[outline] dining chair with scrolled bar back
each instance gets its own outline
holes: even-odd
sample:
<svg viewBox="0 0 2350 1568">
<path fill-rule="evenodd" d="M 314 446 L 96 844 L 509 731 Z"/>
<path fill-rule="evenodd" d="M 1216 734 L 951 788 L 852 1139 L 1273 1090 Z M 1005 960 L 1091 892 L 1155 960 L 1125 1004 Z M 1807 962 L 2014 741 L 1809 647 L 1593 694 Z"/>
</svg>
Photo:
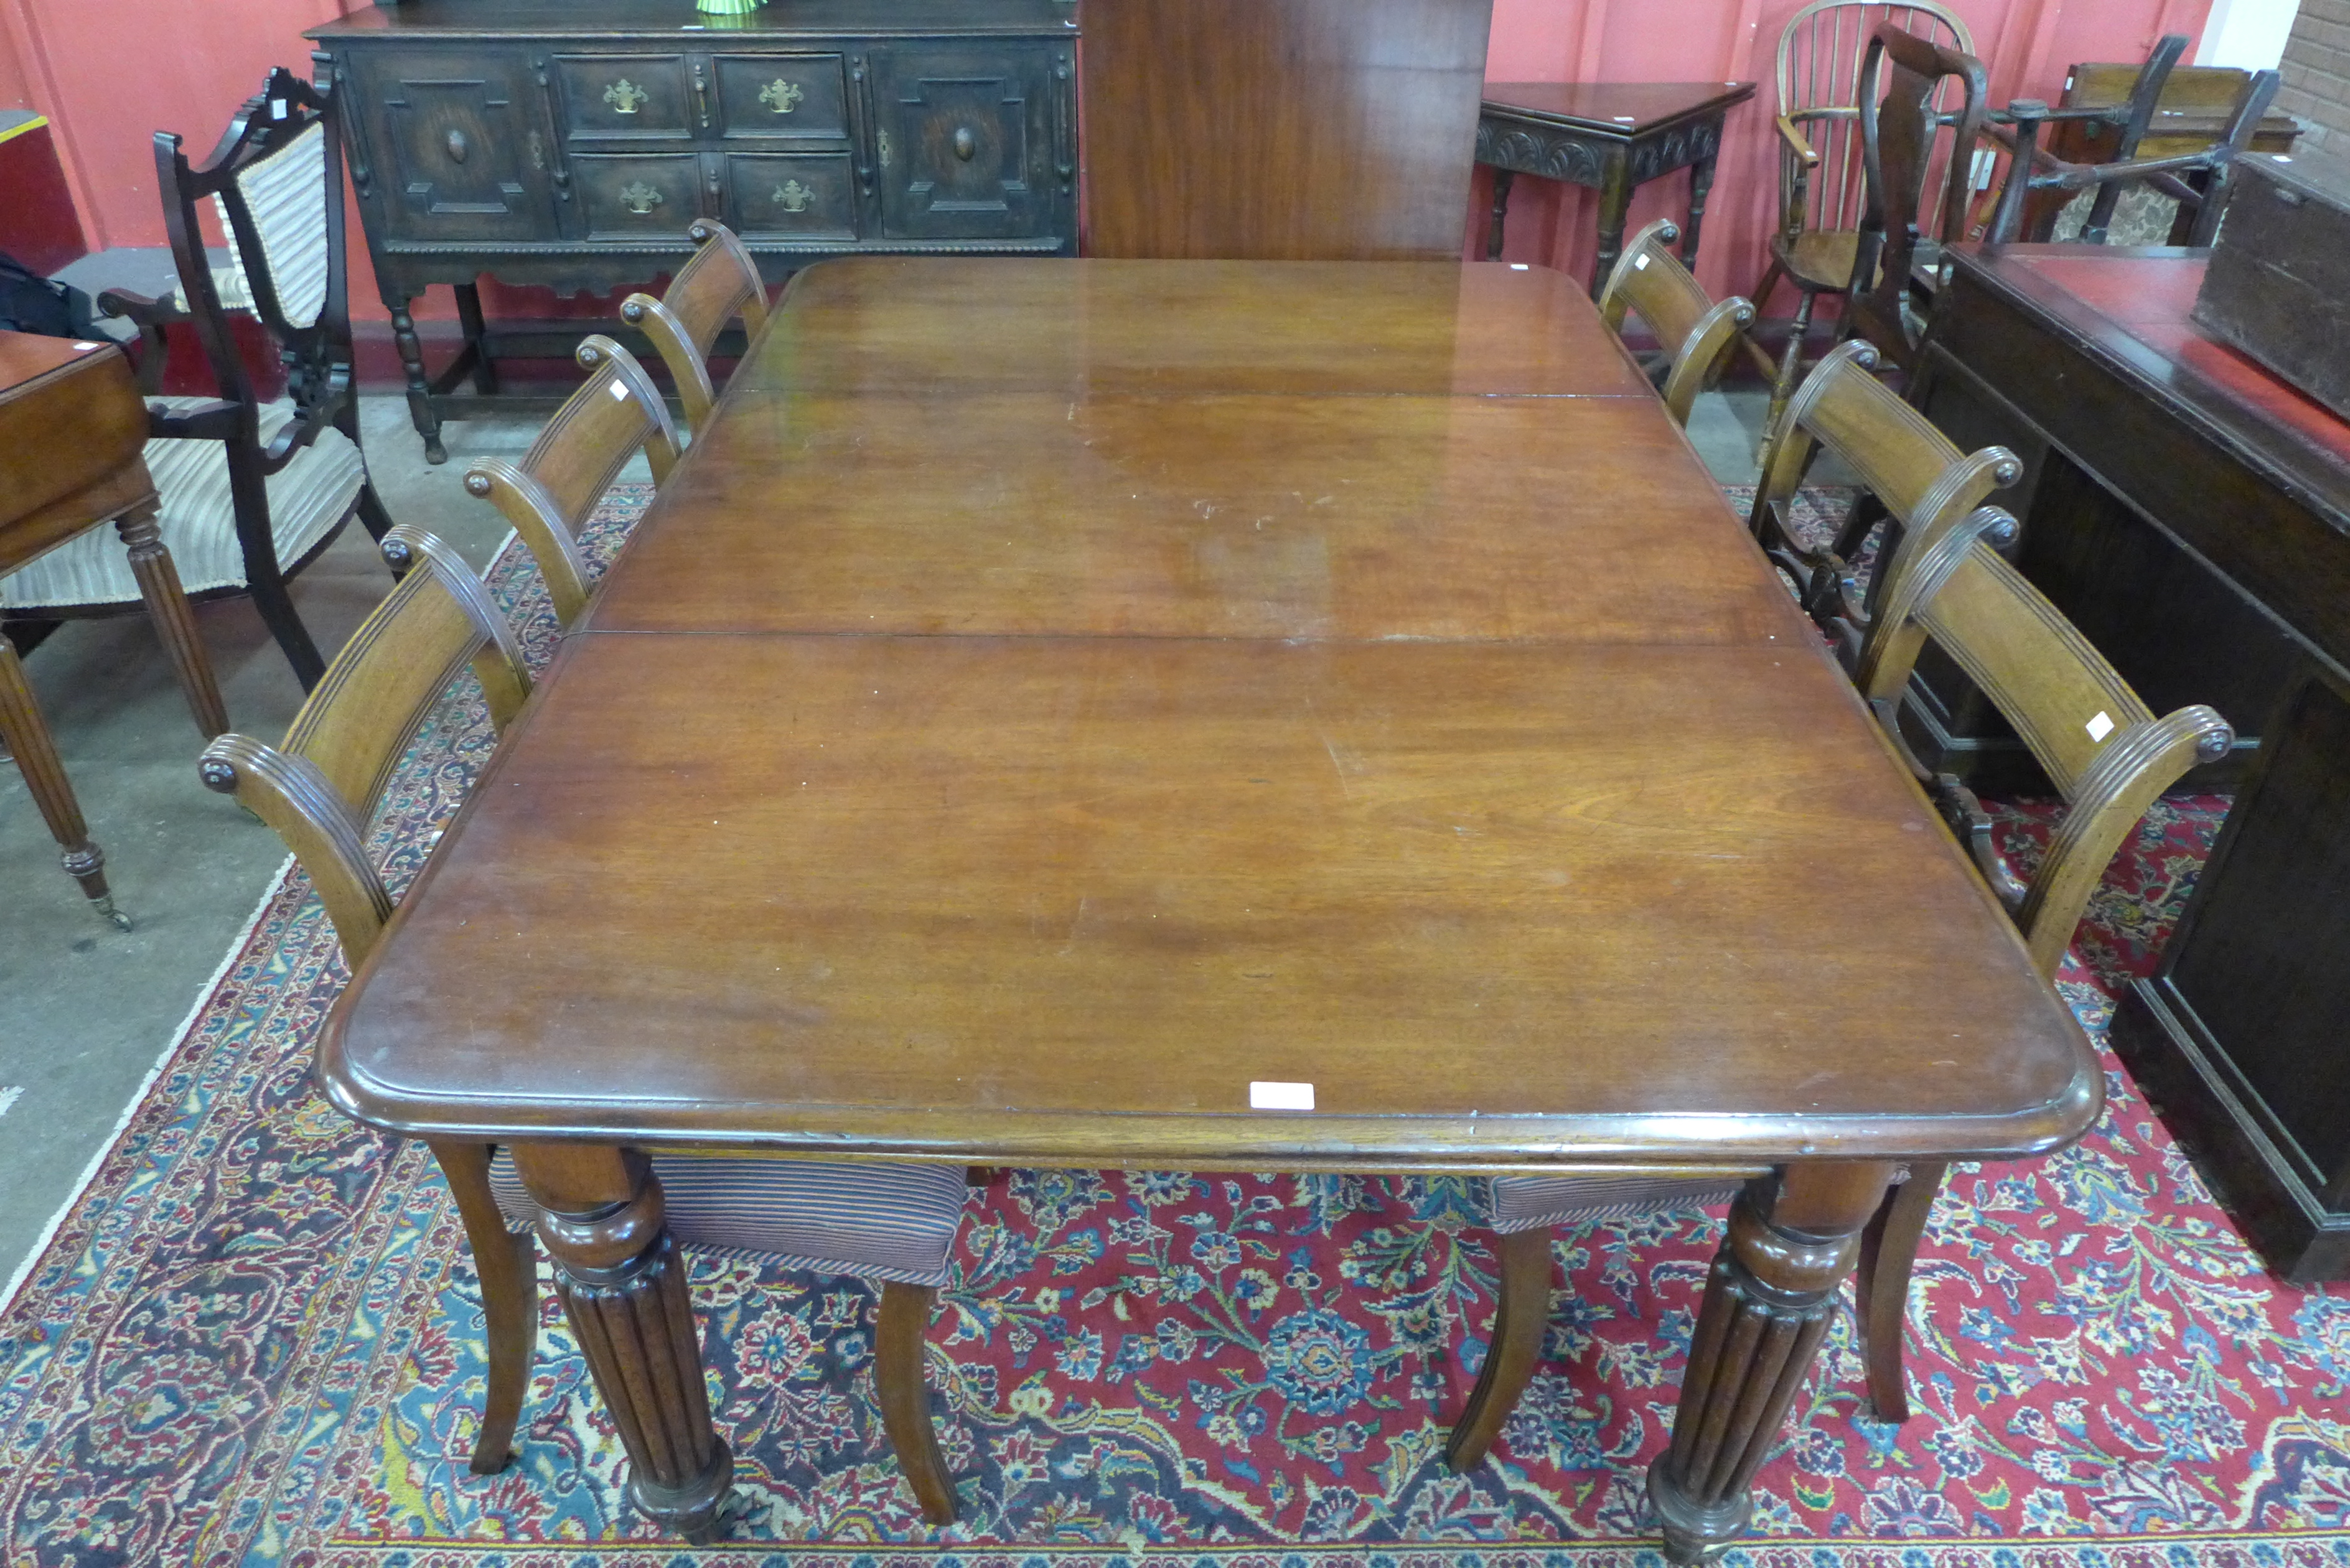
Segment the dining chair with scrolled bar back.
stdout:
<svg viewBox="0 0 2350 1568">
<path fill-rule="evenodd" d="M 1791 18 L 1778 43 L 1774 65 L 1780 153 L 1780 221 L 1770 244 L 1771 260 L 1751 298 L 1760 312 L 1783 275 L 1799 293 L 1798 304 L 1774 377 L 1766 429 L 1773 425 L 1800 379 L 1804 344 L 1821 293 L 1842 293 L 1852 285 L 1867 202 L 1866 180 L 1859 132 L 1860 78 L 1864 55 L 1877 26 L 1887 22 L 1923 39 L 1971 54 L 1971 36 L 1960 17 L 1931 0 L 1888 4 L 1882 0 L 1815 0 Z M 1937 110 L 1949 112 L 1945 90 L 1934 99 Z"/>
<path fill-rule="evenodd" d="M 2010 450 L 1994 444 L 1967 454 L 1877 378 L 1879 351 L 1864 340 L 1838 345 L 1814 369 L 1766 435 L 1762 464 L 1749 524 L 1770 560 L 1793 579 L 1804 607 L 1830 637 L 1847 669 L 1854 668 L 1871 622 L 1871 590 L 1854 564 L 1873 528 L 1887 524 L 1875 560 L 1889 565 L 1908 535 L 1931 530 L 1969 514 L 1992 493 L 2019 480 L 2022 464 Z M 1801 480 L 1823 446 L 1850 469 L 1861 483 L 1851 507 L 1832 541 L 1824 545 L 1804 540 L 1794 518 Z"/>
<path fill-rule="evenodd" d="M 1731 351 L 1754 318 L 1753 306 L 1739 296 L 1715 301 L 1669 248 L 1680 235 L 1677 224 L 1661 218 L 1642 229 L 1629 243 L 1604 285 L 1598 304 L 1608 328 L 1621 335 L 1627 312 L 1638 316 L 1658 338 L 1663 351 L 1662 362 L 1648 369 L 1675 422 L 1686 427 L 1696 395 L 1717 379 Z"/>
<path fill-rule="evenodd" d="M 666 482 L 681 451 L 678 432 L 664 400 L 639 362 L 612 338 L 593 334 L 582 341 L 574 358 L 589 373 L 587 380 L 565 401 L 519 462 L 490 458 L 471 465 L 463 480 L 469 493 L 492 502 L 515 528 L 543 575 L 556 622 L 567 628 L 586 604 L 589 572 L 577 534 L 632 455 L 643 452 L 657 487 Z"/>
<path fill-rule="evenodd" d="M 764 324 L 768 311 L 765 288 L 754 260 L 738 237 L 724 225 L 712 220 L 697 220 L 687 232 L 698 248 L 693 257 L 675 275 L 660 299 L 641 292 L 629 295 L 620 306 L 621 318 L 650 337 L 675 381 L 689 435 L 703 430 L 717 395 L 708 361 L 722 332 L 739 317 L 746 338 L 755 338 Z"/>
</svg>

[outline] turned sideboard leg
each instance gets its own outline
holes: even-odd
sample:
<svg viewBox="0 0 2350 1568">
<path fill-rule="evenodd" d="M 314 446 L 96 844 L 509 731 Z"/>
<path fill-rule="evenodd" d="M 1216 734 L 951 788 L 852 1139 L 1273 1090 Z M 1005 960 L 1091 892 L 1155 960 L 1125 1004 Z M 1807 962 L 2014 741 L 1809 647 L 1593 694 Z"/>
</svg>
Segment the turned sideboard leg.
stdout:
<svg viewBox="0 0 2350 1568">
<path fill-rule="evenodd" d="M 629 1494 L 640 1510 L 666 1529 L 701 1545 L 717 1536 L 719 1511 L 732 1482 L 733 1455 L 712 1427 L 681 1257 L 665 1229 L 662 1192 L 646 1158 L 636 1150 L 586 1145 L 520 1144 L 514 1150 L 518 1169 L 542 1212 L 539 1233 L 556 1263 L 556 1286 L 599 1394 L 616 1421 L 630 1462 Z"/>
<path fill-rule="evenodd" d="M 1850 1162 L 1794 1165 L 1750 1185 L 1732 1204 L 1728 1234 L 1710 1274 L 1669 1449 L 1648 1471 L 1648 1494 L 1662 1524 L 1668 1560 L 1684 1565 L 1717 1556 L 1738 1540 L 1750 1522 L 1752 1478 L 1774 1442 L 1825 1334 L 1837 1286 L 1853 1269 L 1861 1232 L 1876 1211 L 1895 1172 L 1887 1164 Z"/>
<path fill-rule="evenodd" d="M 407 396 L 414 426 L 423 441 L 428 462 L 440 465 L 448 460 L 441 435 L 439 420 L 433 410 L 430 382 L 424 368 L 421 346 L 409 306 L 409 296 L 386 294 L 385 298 L 393 328 L 395 343 L 405 370 Z"/>
</svg>

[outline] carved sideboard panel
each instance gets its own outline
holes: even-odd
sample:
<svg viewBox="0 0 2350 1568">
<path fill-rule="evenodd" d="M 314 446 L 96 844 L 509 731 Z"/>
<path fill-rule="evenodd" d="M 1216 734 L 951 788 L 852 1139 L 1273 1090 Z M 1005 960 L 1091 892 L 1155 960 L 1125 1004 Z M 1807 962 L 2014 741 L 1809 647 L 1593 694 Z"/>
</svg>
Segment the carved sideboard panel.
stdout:
<svg viewBox="0 0 2350 1568">
<path fill-rule="evenodd" d="M 723 221 L 744 239 L 773 282 L 815 259 L 864 251 L 1075 254 L 1076 235 L 1076 7 L 1072 0 L 789 0 L 742 17 L 707 17 L 681 0 L 410 0 L 370 6 L 310 32 L 342 98 L 351 179 L 430 454 L 440 452 L 433 405 L 448 403 L 452 376 L 428 382 L 406 306 L 430 284 L 456 284 L 475 388 L 494 390 L 493 348 L 473 286 L 480 275 L 597 292 L 650 284 L 691 252 L 687 228 L 701 216 Z"/>
</svg>

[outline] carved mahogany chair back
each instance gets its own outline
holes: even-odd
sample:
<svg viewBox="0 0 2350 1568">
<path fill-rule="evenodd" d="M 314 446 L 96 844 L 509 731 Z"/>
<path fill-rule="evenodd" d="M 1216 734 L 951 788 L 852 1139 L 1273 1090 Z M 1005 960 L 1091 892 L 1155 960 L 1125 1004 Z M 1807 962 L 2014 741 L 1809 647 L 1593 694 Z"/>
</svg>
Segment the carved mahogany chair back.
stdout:
<svg viewBox="0 0 2350 1568">
<path fill-rule="evenodd" d="M 1104 257 L 1295 260 L 1456 260 L 1461 252 L 1491 18 L 1492 0 L 1087 0 L 1082 58 L 1088 215 L 1087 254 Z"/>
<path fill-rule="evenodd" d="M 1775 379 L 1766 425 L 1774 422 L 1801 374 L 1803 344 L 1820 293 L 1846 291 L 1852 285 L 1867 202 L 1866 168 L 1860 137 L 1861 75 L 1865 51 L 1879 26 L 1892 26 L 1926 42 L 1971 53 L 1971 34 L 1958 15 L 1931 0 L 1889 5 L 1878 0 L 1818 0 L 1795 13 L 1781 35 L 1774 60 L 1780 157 L 1780 222 L 1771 243 L 1772 260 L 1752 296 L 1758 310 L 1765 305 L 1783 274 L 1798 290 L 1798 303 Z M 1938 113 L 1951 107 L 1940 100 L 1947 86 L 1934 101 Z"/>
<path fill-rule="evenodd" d="M 1840 641 L 1849 664 L 1872 616 L 1850 562 L 1878 521 L 1892 524 L 1879 550 L 1879 580 L 1910 537 L 1937 531 L 1972 512 L 1993 490 L 2014 483 L 2022 471 L 2015 454 L 1998 445 L 1964 454 L 1917 410 L 1877 379 L 1879 357 L 1870 344 L 1853 340 L 1831 351 L 1806 379 L 1768 433 L 1749 526 L 1772 560 L 1794 579 L 1805 609 Z M 1822 446 L 1835 453 L 1859 478 L 1863 492 L 1835 538 L 1825 547 L 1802 541 L 1791 524 L 1798 485 Z"/>
<path fill-rule="evenodd" d="M 1906 369 L 1912 364 L 1922 333 L 1910 308 L 1912 280 L 1925 247 L 1966 235 L 1972 153 L 1986 109 L 1987 76 L 1982 63 L 1970 54 L 1920 39 L 1889 24 L 1880 24 L 1869 41 L 1862 69 L 1859 120 L 1866 195 L 1842 332 L 1864 334 Z"/>
<path fill-rule="evenodd" d="M 563 404 L 519 462 L 493 459 L 473 463 L 463 477 L 468 493 L 492 501 L 516 529 L 541 569 L 557 621 L 567 626 L 577 617 L 588 596 L 587 566 L 577 542 L 579 529 L 635 452 L 644 452 L 657 485 L 665 483 L 680 454 L 679 436 L 665 402 L 644 369 L 623 347 L 600 334 L 583 340 L 575 356 L 589 377 Z"/>
<path fill-rule="evenodd" d="M 103 308 L 137 323 L 142 340 L 140 387 L 151 394 L 161 383 L 168 324 L 189 322 L 217 395 L 151 400 L 146 460 L 159 489 L 161 534 L 192 596 L 249 594 L 306 690 L 317 682 L 326 663 L 288 596 L 286 582 L 325 549 L 354 510 L 379 540 L 391 524 L 367 476 L 361 451 L 347 299 L 341 146 L 335 94 L 281 67 L 271 71 L 260 94 L 242 105 L 219 144 L 201 165 L 191 163 L 177 135 L 157 132 L 152 148 L 165 224 L 181 284 L 173 297 L 154 301 L 115 289 L 100 296 Z M 59 550 L 12 576 L 0 596 L 12 614 L 41 618 L 122 614 L 141 605 L 129 571 L 94 542 Z M 270 329 L 286 367 L 286 400 L 264 403 L 240 357 L 229 312 L 250 312 Z M 214 205 L 227 236 L 228 265 L 215 270 L 204 243 L 199 204 Z"/>
<path fill-rule="evenodd" d="M 1668 247 L 1679 238 L 1679 229 L 1670 220 L 1659 220 L 1641 230 L 1626 248 L 1603 286 L 1598 306 L 1609 328 L 1620 334 L 1627 310 L 1647 324 L 1667 354 L 1660 392 L 1675 422 L 1686 425 L 1695 396 L 1716 379 L 1741 334 L 1754 320 L 1753 306 L 1739 296 L 1715 302 Z"/>
<path fill-rule="evenodd" d="M 699 219 L 687 232 L 699 248 L 659 300 L 642 292 L 631 294 L 621 305 L 620 317 L 650 336 L 676 383 L 690 433 L 702 431 L 716 396 L 707 362 L 721 332 L 739 316 L 747 337 L 756 338 L 767 317 L 766 293 L 754 260 L 737 236 L 723 223 Z"/>
</svg>

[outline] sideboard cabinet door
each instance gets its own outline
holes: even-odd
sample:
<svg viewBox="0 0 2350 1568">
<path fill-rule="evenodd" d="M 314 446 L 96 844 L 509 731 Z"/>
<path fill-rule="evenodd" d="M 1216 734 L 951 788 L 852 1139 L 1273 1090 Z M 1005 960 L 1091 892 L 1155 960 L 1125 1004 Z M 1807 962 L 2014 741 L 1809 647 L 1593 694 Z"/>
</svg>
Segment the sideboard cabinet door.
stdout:
<svg viewBox="0 0 2350 1568">
<path fill-rule="evenodd" d="M 1048 233 L 1055 209 L 1053 82 L 1050 54 L 1044 49 L 974 45 L 876 48 L 872 57 L 883 230 L 897 239 L 1012 239 Z"/>
<path fill-rule="evenodd" d="M 380 162 L 368 184 L 380 191 L 384 234 L 390 238 L 436 241 L 539 239 L 555 230 L 550 156 L 536 82 L 522 54 L 470 49 L 356 51 L 354 64 L 362 84 L 359 102 L 369 121 L 364 137 Z"/>
</svg>

